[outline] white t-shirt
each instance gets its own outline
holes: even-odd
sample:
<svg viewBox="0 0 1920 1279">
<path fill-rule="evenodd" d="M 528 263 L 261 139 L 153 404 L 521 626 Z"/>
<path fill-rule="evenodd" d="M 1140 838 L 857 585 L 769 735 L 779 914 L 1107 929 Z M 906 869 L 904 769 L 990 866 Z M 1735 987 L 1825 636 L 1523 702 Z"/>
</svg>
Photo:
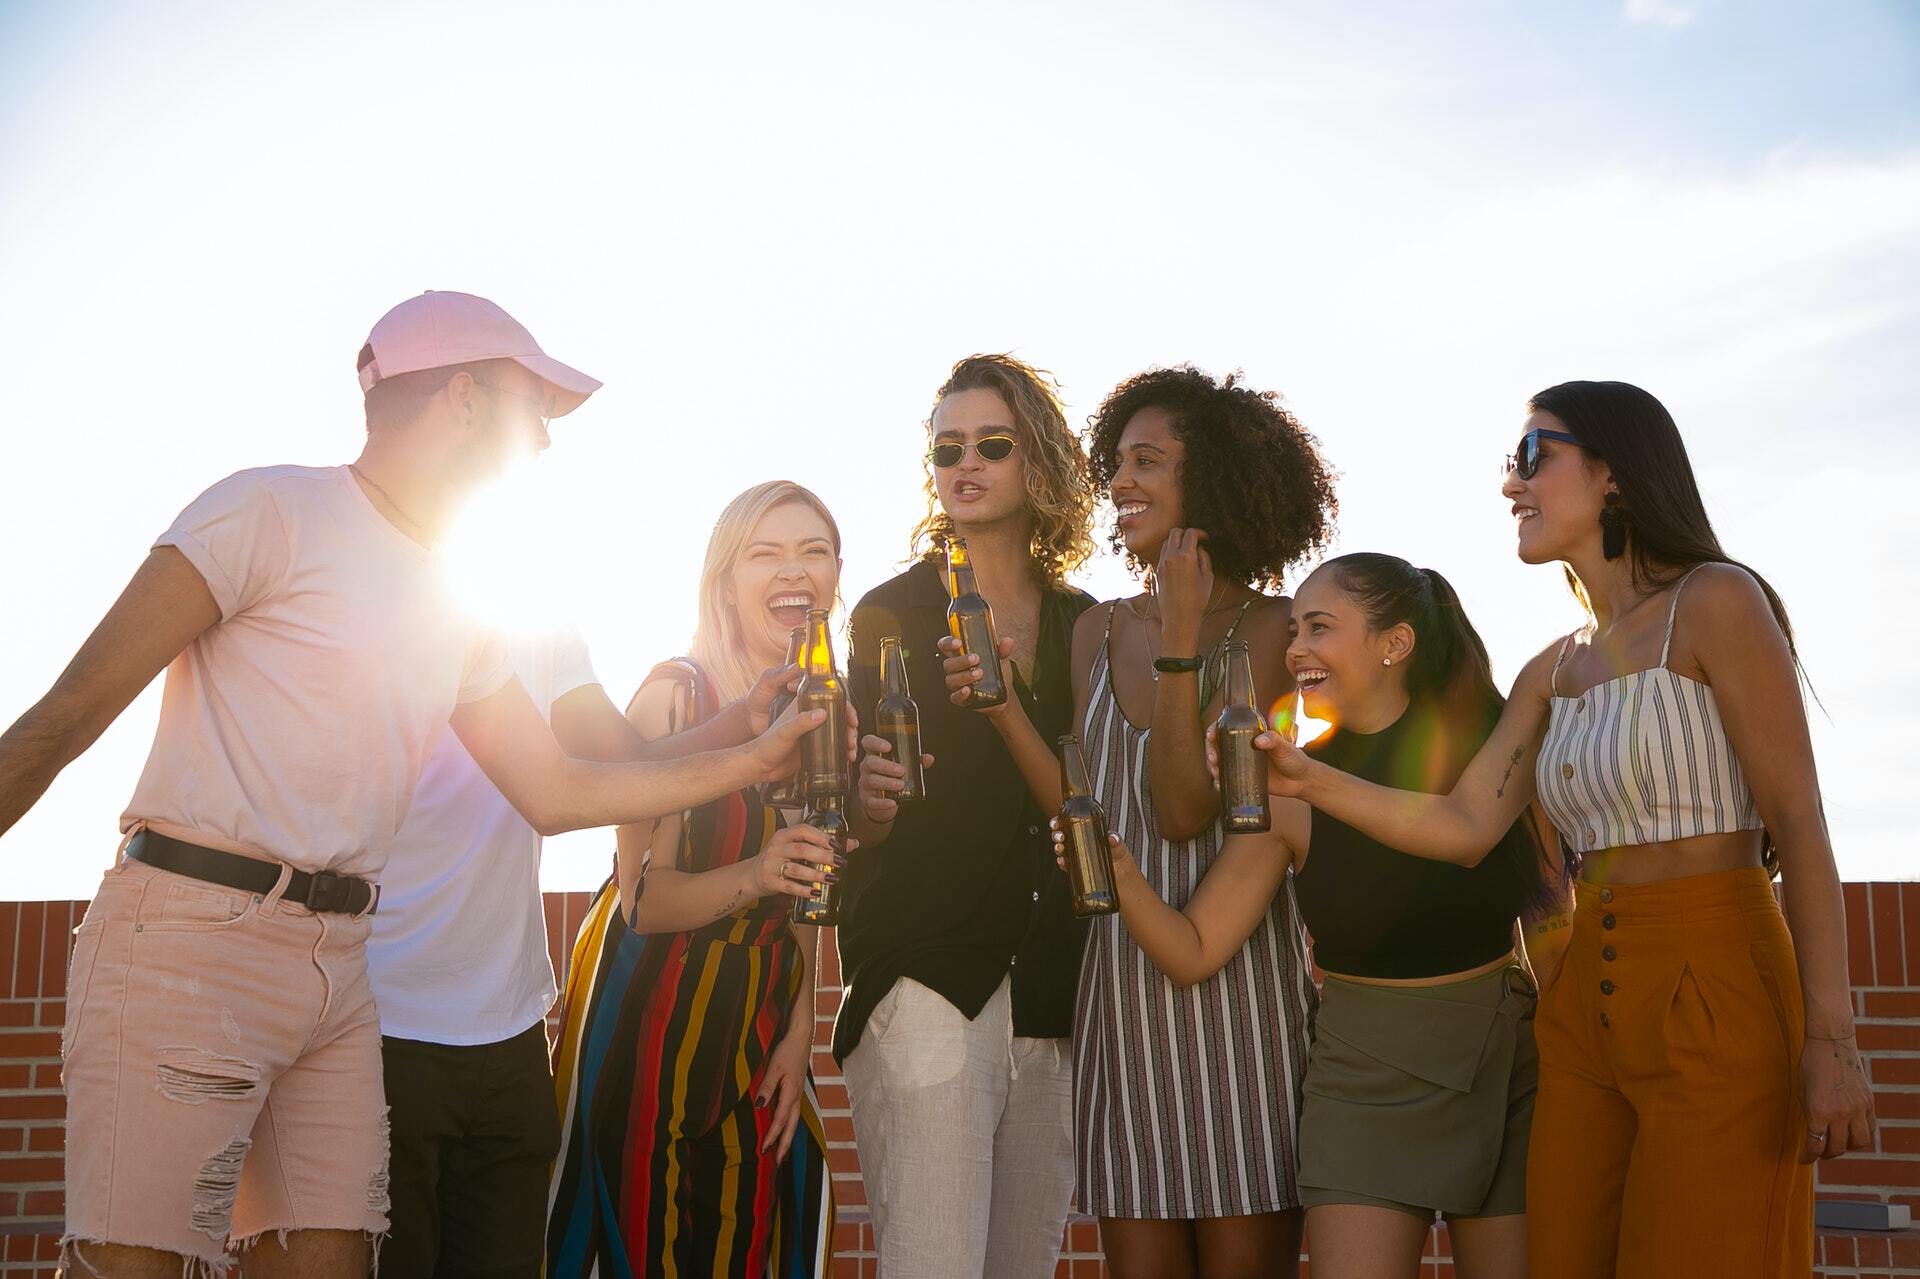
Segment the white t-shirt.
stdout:
<svg viewBox="0 0 1920 1279">
<path fill-rule="evenodd" d="M 154 746 L 120 826 L 124 832 L 139 824 L 191 842 L 288 862 L 300 869 L 378 878 L 410 802 L 421 768 L 456 704 L 485 699 L 514 677 L 501 639 L 456 606 L 437 557 L 397 530 L 370 502 L 348 469 L 281 466 L 240 472 L 216 484 L 192 503 L 154 545 L 178 548 L 205 579 L 222 616 L 169 665 Z"/>
<path fill-rule="evenodd" d="M 543 1020 L 558 994 L 547 945 L 539 877 L 541 838 L 489 781 L 452 731 L 443 732 L 427 762 L 406 821 L 395 838 L 368 947 L 369 973 L 386 1036 L 451 1045 L 489 1044 L 509 1039 Z M 553 703 L 575 689 L 597 683 L 584 643 L 570 630 L 508 642 L 511 665 L 544 717 L 550 717 Z"/>
</svg>

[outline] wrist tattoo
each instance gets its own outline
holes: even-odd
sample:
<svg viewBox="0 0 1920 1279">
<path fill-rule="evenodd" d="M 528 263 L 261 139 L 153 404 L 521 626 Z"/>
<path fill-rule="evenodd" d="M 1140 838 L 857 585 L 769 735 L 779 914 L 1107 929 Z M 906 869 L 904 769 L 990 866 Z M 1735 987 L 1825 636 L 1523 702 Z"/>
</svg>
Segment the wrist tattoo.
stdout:
<svg viewBox="0 0 1920 1279">
<path fill-rule="evenodd" d="M 743 891 L 736 891 L 732 898 L 718 909 L 713 917 L 716 921 L 733 913 L 741 906 L 745 895 Z"/>
<path fill-rule="evenodd" d="M 1504 798 L 1504 794 L 1514 769 L 1521 759 L 1524 753 L 1524 746 L 1516 748 L 1510 760 L 1500 785 L 1496 792 L 1496 798 Z"/>
</svg>

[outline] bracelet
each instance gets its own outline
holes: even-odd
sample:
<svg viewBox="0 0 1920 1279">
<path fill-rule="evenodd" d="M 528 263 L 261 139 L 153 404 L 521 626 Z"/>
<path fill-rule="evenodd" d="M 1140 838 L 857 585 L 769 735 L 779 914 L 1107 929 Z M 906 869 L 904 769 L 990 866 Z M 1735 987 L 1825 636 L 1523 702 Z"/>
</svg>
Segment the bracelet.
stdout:
<svg viewBox="0 0 1920 1279">
<path fill-rule="evenodd" d="M 1814 1034 L 1810 1032 L 1805 1033 L 1803 1037 L 1809 1040 L 1838 1043 L 1850 1041 L 1854 1039 L 1857 1033 L 1857 1028 L 1842 1035 L 1832 1036 Z"/>
</svg>

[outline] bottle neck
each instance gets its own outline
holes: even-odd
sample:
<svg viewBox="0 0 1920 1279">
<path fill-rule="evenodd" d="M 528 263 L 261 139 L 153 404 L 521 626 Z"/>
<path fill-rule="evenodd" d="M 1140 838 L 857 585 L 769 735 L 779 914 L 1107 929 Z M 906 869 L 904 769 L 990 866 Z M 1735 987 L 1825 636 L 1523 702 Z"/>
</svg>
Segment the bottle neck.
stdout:
<svg viewBox="0 0 1920 1279">
<path fill-rule="evenodd" d="M 1064 746 L 1062 753 L 1062 785 L 1065 799 L 1090 795 L 1090 784 L 1083 752 L 1079 744 L 1075 742 Z"/>
<path fill-rule="evenodd" d="M 1227 655 L 1226 687 L 1225 696 L 1228 703 L 1254 705 L 1254 693 L 1249 652 L 1243 648 L 1235 647 L 1229 649 Z"/>
<path fill-rule="evenodd" d="M 882 642 L 882 696 L 895 697 L 907 695 L 908 689 L 903 657 L 899 644 L 891 639 Z"/>
<path fill-rule="evenodd" d="M 824 615 L 810 621 L 809 636 L 805 649 L 805 668 L 808 674 L 831 675 L 834 671 L 834 661 L 827 621 Z"/>
</svg>

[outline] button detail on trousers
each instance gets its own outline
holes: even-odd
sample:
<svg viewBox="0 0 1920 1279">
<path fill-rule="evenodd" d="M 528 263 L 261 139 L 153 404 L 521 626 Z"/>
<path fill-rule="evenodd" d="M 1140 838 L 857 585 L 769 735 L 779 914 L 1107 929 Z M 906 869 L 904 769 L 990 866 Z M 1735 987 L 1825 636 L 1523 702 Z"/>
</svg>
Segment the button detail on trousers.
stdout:
<svg viewBox="0 0 1920 1279">
<path fill-rule="evenodd" d="M 1610 979 L 1603 979 L 1600 983 L 1600 988 L 1603 995 L 1611 995 L 1614 991 L 1614 985 Z"/>
<path fill-rule="evenodd" d="M 1610 913 L 1604 915 L 1601 922 L 1604 929 L 1613 930 L 1616 926 L 1616 918 Z"/>
<path fill-rule="evenodd" d="M 1601 953 L 1603 960 L 1612 961 L 1616 959 L 1617 953 L 1614 947 L 1610 945 L 1605 945 L 1602 949 Z"/>
<path fill-rule="evenodd" d="M 1602 903 L 1611 903 L 1613 899 L 1614 895 L 1610 888 L 1602 888 L 1599 895 Z"/>
</svg>

